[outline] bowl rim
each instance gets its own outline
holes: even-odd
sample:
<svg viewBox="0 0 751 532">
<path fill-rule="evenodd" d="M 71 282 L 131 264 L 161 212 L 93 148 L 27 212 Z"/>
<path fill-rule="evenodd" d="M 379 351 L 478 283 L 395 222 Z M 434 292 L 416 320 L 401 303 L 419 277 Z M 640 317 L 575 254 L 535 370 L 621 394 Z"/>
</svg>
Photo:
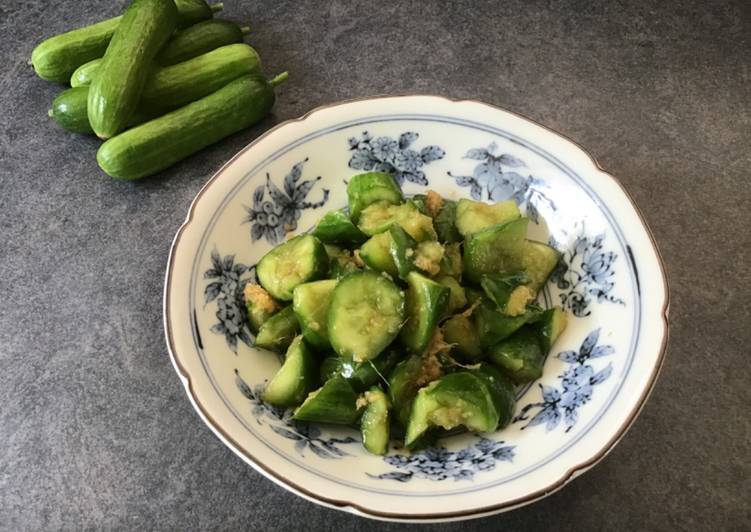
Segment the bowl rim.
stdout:
<svg viewBox="0 0 751 532">
<path fill-rule="evenodd" d="M 572 480 L 604 459 L 631 427 L 643 409 L 656 383 L 665 361 L 669 339 L 669 326 L 670 286 L 663 258 L 652 232 L 630 193 L 616 177 L 605 170 L 594 156 L 580 144 L 569 137 L 523 114 L 477 100 L 421 93 L 399 93 L 370 96 L 343 100 L 318 106 L 298 117 L 285 120 L 267 130 L 241 149 L 221 166 L 201 188 L 191 202 L 186 218 L 177 231 L 170 246 L 163 292 L 163 323 L 168 354 L 192 405 L 203 421 L 226 446 L 257 471 L 273 482 L 312 502 L 328 507 L 379 520 L 410 522 L 436 522 L 478 518 L 525 506 L 557 492 Z M 258 460 L 227 433 L 196 398 L 190 375 L 180 361 L 175 350 L 169 310 L 170 283 L 175 265 L 175 251 L 185 230 L 193 220 L 197 204 L 205 192 L 237 159 L 274 132 L 288 125 L 304 121 L 316 113 L 352 103 L 389 99 L 418 98 L 439 98 L 450 103 L 471 103 L 517 116 L 557 136 L 585 154 L 599 173 L 609 178 L 619 187 L 635 212 L 653 248 L 661 276 L 665 297 L 660 314 L 662 322 L 662 340 L 657 358 L 648 381 L 635 405 L 615 434 L 594 456 L 568 469 L 562 476 L 543 488 L 523 496 L 494 505 L 449 513 L 407 514 L 375 511 L 348 500 L 333 499 L 311 491 L 278 473 Z"/>
</svg>

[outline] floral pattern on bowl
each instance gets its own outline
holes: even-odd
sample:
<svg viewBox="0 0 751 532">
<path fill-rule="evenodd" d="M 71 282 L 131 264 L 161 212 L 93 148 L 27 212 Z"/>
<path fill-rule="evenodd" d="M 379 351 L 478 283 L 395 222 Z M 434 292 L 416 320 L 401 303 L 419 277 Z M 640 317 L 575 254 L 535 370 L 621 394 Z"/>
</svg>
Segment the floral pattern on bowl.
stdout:
<svg viewBox="0 0 751 532">
<path fill-rule="evenodd" d="M 436 521 L 488 514 L 528 503 L 558 488 L 601 458 L 630 425 L 652 386 L 661 363 L 666 335 L 667 294 L 660 258 L 639 215 L 615 180 L 598 169 L 587 154 L 564 138 L 516 115 L 475 102 L 455 102 L 438 97 L 416 96 L 355 101 L 318 110 L 301 119 L 277 127 L 238 154 L 201 190 L 173 244 L 165 290 L 165 326 L 172 359 L 198 412 L 215 433 L 243 459 L 277 483 L 317 503 L 380 519 Z M 569 313 L 569 326 L 556 344 L 539 381 L 519 389 L 514 423 L 495 434 L 459 434 L 442 439 L 436 447 L 411 454 L 395 448 L 385 457 L 370 456 L 360 447 L 357 430 L 296 424 L 287 412 L 263 404 L 258 393 L 280 364 L 274 355 L 254 349 L 241 298 L 244 285 L 255 278 L 255 263 L 288 233 L 308 230 L 325 211 L 346 206 L 346 181 L 356 173 L 372 170 L 392 172 L 408 195 L 431 189 L 451 198 L 469 197 L 492 201 L 513 198 L 532 220 L 531 237 L 552 243 L 565 258 L 541 294 L 542 306 L 562 305 Z"/>
</svg>

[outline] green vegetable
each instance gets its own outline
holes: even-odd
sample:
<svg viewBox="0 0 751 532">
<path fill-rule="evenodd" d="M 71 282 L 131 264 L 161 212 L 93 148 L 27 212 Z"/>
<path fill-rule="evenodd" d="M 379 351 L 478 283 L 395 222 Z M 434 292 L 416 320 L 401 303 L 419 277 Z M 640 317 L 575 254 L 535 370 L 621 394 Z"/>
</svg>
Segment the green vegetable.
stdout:
<svg viewBox="0 0 751 532">
<path fill-rule="evenodd" d="M 541 316 L 539 321 L 535 325 L 539 340 L 540 346 L 545 355 L 550 352 L 554 343 L 560 335 L 565 330 L 567 323 L 567 317 L 563 310 L 559 307 L 554 307 L 544 311 Z"/>
<path fill-rule="evenodd" d="M 396 265 L 390 252 L 391 248 L 391 235 L 388 231 L 384 233 L 376 234 L 365 242 L 360 249 L 360 257 L 367 266 L 377 271 L 387 273 L 393 278 L 398 277 L 398 271 Z"/>
<path fill-rule="evenodd" d="M 406 277 L 408 288 L 406 296 L 407 320 L 399 335 L 400 342 L 412 353 L 422 353 L 427 347 L 436 328 L 438 321 L 448 306 L 450 290 L 444 286 L 416 272 L 411 272 Z"/>
<path fill-rule="evenodd" d="M 498 428 L 502 428 L 508 425 L 513 419 L 514 409 L 516 398 L 513 384 L 504 375 L 491 365 L 486 363 L 480 363 L 478 367 L 469 371 L 474 375 L 484 381 L 491 395 L 494 404 L 499 414 Z"/>
<path fill-rule="evenodd" d="M 266 387 L 261 397 L 264 401 L 276 406 L 287 407 L 293 406 L 301 403 L 311 391 L 315 389 L 318 383 L 317 365 L 315 356 L 305 344 L 301 336 L 297 336 L 287 350 L 284 363 Z"/>
<path fill-rule="evenodd" d="M 453 345 L 453 350 L 463 359 L 470 362 L 474 362 L 484 359 L 486 354 L 480 342 L 480 339 L 471 318 L 460 314 L 450 318 L 442 325 L 442 332 L 446 343 Z"/>
<path fill-rule="evenodd" d="M 378 273 L 366 271 L 352 274 L 341 280 L 334 290 L 328 313 L 328 331 L 331 345 L 340 356 L 360 363 L 374 358 L 385 349 L 398 334 L 405 317 L 404 294 L 393 282 Z"/>
<path fill-rule="evenodd" d="M 304 234 L 293 238 L 277 246 L 267 253 L 258 263 L 256 270 L 257 277 L 262 286 L 275 298 L 284 301 L 293 300 L 293 290 L 299 285 L 323 278 L 328 271 L 328 257 L 322 243 L 315 236 L 308 234 Z"/>
<path fill-rule="evenodd" d="M 542 311 L 539 307 L 530 306 L 525 309 L 524 313 L 517 316 L 508 316 L 498 311 L 496 305 L 484 298 L 472 314 L 472 319 L 476 333 L 482 346 L 491 346 L 511 335 L 526 323 L 533 322 L 540 318 Z"/>
<path fill-rule="evenodd" d="M 131 115 L 135 111 L 155 57 L 176 27 L 178 15 L 174 2 L 170 0 L 133 0 L 127 9 L 105 53 L 97 74 L 89 90 L 87 106 L 89 121 L 95 134 L 101 138 L 107 139 L 117 134 L 125 128 Z"/>
<path fill-rule="evenodd" d="M 525 326 L 508 338 L 495 345 L 490 349 L 489 360 L 518 385 L 538 379 L 542 374 L 544 359 L 544 354 L 541 349 L 536 332 L 529 326 Z"/>
<path fill-rule="evenodd" d="M 462 276 L 463 268 L 461 249 L 461 244 L 457 242 L 444 245 L 444 255 L 441 261 L 440 266 L 439 274 L 453 277 L 460 281 Z"/>
<path fill-rule="evenodd" d="M 464 275 L 472 282 L 479 283 L 483 275 L 498 274 L 507 274 L 517 272 L 521 265 L 521 257 L 527 231 L 528 219 L 520 218 L 499 225 L 495 225 L 473 234 L 465 241 L 463 258 L 464 266 Z"/>
<path fill-rule="evenodd" d="M 456 221 L 457 203 L 453 201 L 445 201 L 443 206 L 434 218 L 433 222 L 437 235 L 439 241 L 447 244 L 460 242 L 463 238 L 456 226 Z"/>
<path fill-rule="evenodd" d="M 272 316 L 261 325 L 255 340 L 255 346 L 280 353 L 285 351 L 289 346 L 294 338 L 299 332 L 299 324 L 294 313 L 291 304 Z"/>
<path fill-rule="evenodd" d="M 319 349 L 330 349 L 327 326 L 327 314 L 333 291 L 337 283 L 337 280 L 322 280 L 298 285 L 293 291 L 293 308 L 298 321 L 301 327 L 303 336 L 310 345 Z"/>
<path fill-rule="evenodd" d="M 351 424 L 355 422 L 359 414 L 359 410 L 357 406 L 357 395 L 348 382 L 339 376 L 325 382 L 322 387 L 315 391 L 311 392 L 302 404 L 294 413 L 293 418 L 299 421 L 340 424 Z"/>
<path fill-rule="evenodd" d="M 257 332 L 264 323 L 280 309 L 277 302 L 272 299 L 266 291 L 256 284 L 250 283 L 245 286 L 244 293 L 244 297 L 249 324 L 252 331 Z"/>
<path fill-rule="evenodd" d="M 324 244 L 329 260 L 329 276 L 335 279 L 339 279 L 360 269 L 351 252 L 330 244 Z"/>
<path fill-rule="evenodd" d="M 389 430 L 389 402 L 387 396 L 379 387 L 375 386 L 364 394 L 367 405 L 362 415 L 361 422 L 361 429 L 363 445 L 370 452 L 377 455 L 382 455 L 387 453 L 390 435 Z"/>
<path fill-rule="evenodd" d="M 435 279 L 439 283 L 449 289 L 449 299 L 445 314 L 452 314 L 463 309 L 467 306 L 467 299 L 465 290 L 455 278 L 450 276 L 441 276 Z"/>
<path fill-rule="evenodd" d="M 412 402 L 417 393 L 419 386 L 418 382 L 422 374 L 422 358 L 418 355 L 413 355 L 397 364 L 388 377 L 388 389 L 390 398 L 397 421 L 404 429 L 408 426 Z"/>
<path fill-rule="evenodd" d="M 369 236 L 388 231 L 393 225 L 398 224 L 413 238 L 419 242 L 436 239 L 436 234 L 430 217 L 422 214 L 412 202 L 394 205 L 384 201 L 380 201 L 369 205 L 361 211 L 357 227 L 364 233 Z"/>
<path fill-rule="evenodd" d="M 527 240 L 522 244 L 520 268 L 524 270 L 530 278 L 528 285 L 531 290 L 536 294 L 545 283 L 550 275 L 557 265 L 560 259 L 561 255 L 558 251 L 553 248 L 541 243 Z"/>
<path fill-rule="evenodd" d="M 399 278 L 406 280 L 408 274 L 415 268 L 414 263 L 414 258 L 416 251 L 417 243 L 400 225 L 393 225 L 388 231 L 391 237 L 389 247 L 389 252 L 396 268 L 396 271 Z"/>
<path fill-rule="evenodd" d="M 456 207 L 455 222 L 456 227 L 459 233 L 465 237 L 480 232 L 493 226 L 513 220 L 518 219 L 521 215 L 515 201 L 511 200 L 490 204 L 464 199 L 460 199 Z"/>
<path fill-rule="evenodd" d="M 391 174 L 380 172 L 372 172 L 357 175 L 352 177 L 347 187 L 348 201 L 349 208 L 352 221 L 356 223 L 358 222 L 362 210 L 373 203 L 381 201 L 392 204 L 398 204 L 403 202 L 403 196 L 401 190 Z"/>
<path fill-rule="evenodd" d="M 97 152 L 97 159 L 102 169 L 110 176 L 122 179 L 136 179 L 150 175 L 164 169 L 207 146 L 233 133 L 241 130 L 257 122 L 267 115 L 274 102 L 273 87 L 286 79 L 286 72 L 269 81 L 255 75 L 244 76 L 233 81 L 212 94 L 144 124 L 133 128 L 104 143 Z"/>
<path fill-rule="evenodd" d="M 534 300 L 536 294 L 525 284 L 530 282 L 529 276 L 524 272 L 508 275 L 486 275 L 481 277 L 480 283 L 487 297 L 496 304 L 500 312 L 509 316 L 516 316 L 524 314 L 527 304 Z"/>
<path fill-rule="evenodd" d="M 354 389 L 359 392 L 366 390 L 373 385 L 383 380 L 402 357 L 401 353 L 396 349 L 388 348 L 374 359 L 360 363 L 338 357 L 328 357 L 323 361 L 321 369 L 322 381 L 338 375 L 348 380 Z"/>
<path fill-rule="evenodd" d="M 327 212 L 317 223 L 313 231 L 313 235 L 320 239 L 322 242 L 330 244 L 359 245 L 368 239 L 367 235 L 363 234 L 344 212 L 340 210 Z"/>
<path fill-rule="evenodd" d="M 97 58 L 83 64 L 76 69 L 71 76 L 70 81 L 71 88 L 88 86 L 92 83 L 94 76 L 98 71 L 101 63 L 101 58 Z"/>
<path fill-rule="evenodd" d="M 221 11 L 224 7 L 222 2 L 220 2 L 210 5 L 203 0 L 173 0 L 179 13 L 178 28 L 185 28 L 193 25 L 201 21 L 211 18 L 215 12 Z"/>
</svg>

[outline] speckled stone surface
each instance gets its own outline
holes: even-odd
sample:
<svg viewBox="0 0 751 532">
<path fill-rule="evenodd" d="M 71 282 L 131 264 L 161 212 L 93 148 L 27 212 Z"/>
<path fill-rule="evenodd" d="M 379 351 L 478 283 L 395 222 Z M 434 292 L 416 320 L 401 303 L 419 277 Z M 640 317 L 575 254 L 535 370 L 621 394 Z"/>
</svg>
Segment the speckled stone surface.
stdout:
<svg viewBox="0 0 751 532">
<path fill-rule="evenodd" d="M 626 437 L 601 464 L 554 495 L 527 508 L 462 524 L 463 530 L 636 530 L 751 530 L 751 356 L 751 239 L 748 229 L 751 219 L 751 4 L 748 0 L 595 2 L 591 1 L 323 2 L 225 0 L 225 15 L 252 25 L 249 41 L 259 50 L 269 73 L 290 70 L 273 117 L 208 149 L 154 178 L 138 183 L 119 183 L 106 178 L 95 165 L 96 140 L 62 132 L 45 114 L 58 88 L 36 78 L 25 60 L 41 38 L 118 13 L 124 2 L 12 0 L 0 4 L 0 285 L 3 297 L 0 331 L 0 530 L 108 529 L 395 530 L 403 526 L 381 524 L 315 506 L 273 485 L 225 448 L 195 414 L 167 357 L 161 321 L 163 275 L 170 243 L 198 189 L 221 164 L 268 127 L 325 103 L 368 95 L 417 92 L 483 100 L 525 114 L 585 145 L 607 170 L 619 177 L 647 218 L 665 259 L 671 283 L 671 337 L 668 358 L 650 401 Z M 422 529 L 453 530 L 456 525 L 435 525 Z"/>
</svg>

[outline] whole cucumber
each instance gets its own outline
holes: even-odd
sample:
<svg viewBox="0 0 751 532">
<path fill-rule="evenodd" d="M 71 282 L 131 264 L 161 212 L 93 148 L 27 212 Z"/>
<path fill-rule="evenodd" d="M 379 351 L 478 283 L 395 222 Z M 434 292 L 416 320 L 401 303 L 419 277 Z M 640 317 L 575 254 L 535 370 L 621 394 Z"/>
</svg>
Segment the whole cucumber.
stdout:
<svg viewBox="0 0 751 532">
<path fill-rule="evenodd" d="M 42 79 L 53 82 L 66 83 L 76 69 L 85 63 L 103 56 L 111 39 L 123 16 L 117 16 L 98 23 L 60 34 L 47 39 L 36 46 L 32 53 L 31 63 L 37 74 Z M 211 17 L 213 12 L 221 10 L 223 6 L 221 3 L 209 6 L 202 0 L 177 0 L 175 3 L 179 14 L 178 27 L 186 27 Z"/>
<path fill-rule="evenodd" d="M 285 72 L 268 81 L 256 74 L 240 77 L 211 94 L 165 115 L 128 130 L 102 144 L 97 153 L 97 160 L 104 173 L 119 179 L 137 179 L 153 174 L 218 141 L 259 121 L 269 113 L 275 100 L 274 87 L 285 80 L 287 76 Z"/>
<path fill-rule="evenodd" d="M 97 75 L 89 90 L 87 106 L 89 121 L 96 135 L 104 139 L 111 137 L 123 130 L 130 116 L 135 110 L 157 53 L 174 31 L 177 21 L 177 11 L 173 0 L 134 0 L 127 9 L 105 53 Z"/>
<path fill-rule="evenodd" d="M 210 94 L 240 76 L 260 71 L 260 59 L 254 49 L 245 44 L 233 44 L 219 48 L 178 64 L 157 69 L 150 75 L 144 88 L 140 102 L 128 121 L 128 125 L 132 126 Z M 54 101 L 51 115 L 62 127 L 78 133 L 93 133 L 88 118 L 86 106 L 80 106 L 80 100 L 87 97 L 89 88 L 85 86 L 63 91 Z"/>
</svg>

